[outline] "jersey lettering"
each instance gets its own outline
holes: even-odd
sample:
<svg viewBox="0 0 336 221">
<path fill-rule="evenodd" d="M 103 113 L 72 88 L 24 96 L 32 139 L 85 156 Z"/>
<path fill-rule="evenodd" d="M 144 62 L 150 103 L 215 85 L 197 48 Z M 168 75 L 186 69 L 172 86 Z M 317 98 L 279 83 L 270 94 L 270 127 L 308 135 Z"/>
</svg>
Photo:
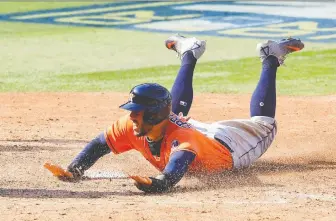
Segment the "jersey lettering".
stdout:
<svg viewBox="0 0 336 221">
<path fill-rule="evenodd" d="M 191 128 L 191 124 L 187 123 L 187 122 L 180 118 L 175 114 L 170 114 L 169 119 L 171 122 L 180 127 L 185 128 Z"/>
</svg>

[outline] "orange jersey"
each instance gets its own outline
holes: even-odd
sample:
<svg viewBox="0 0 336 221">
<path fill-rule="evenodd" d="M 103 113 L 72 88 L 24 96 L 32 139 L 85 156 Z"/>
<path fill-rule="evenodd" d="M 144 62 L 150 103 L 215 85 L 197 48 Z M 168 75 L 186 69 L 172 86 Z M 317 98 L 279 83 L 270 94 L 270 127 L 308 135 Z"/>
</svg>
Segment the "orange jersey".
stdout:
<svg viewBox="0 0 336 221">
<path fill-rule="evenodd" d="M 169 162 L 170 154 L 176 151 L 184 150 L 192 152 L 196 155 L 194 160 L 189 167 L 188 172 L 193 173 L 214 173 L 233 168 L 233 162 L 231 154 L 229 150 L 214 139 L 207 137 L 195 129 L 188 123 L 174 114 L 170 114 L 169 119 L 168 126 L 161 144 L 160 157 L 153 156 L 145 137 L 138 137 L 134 135 L 132 123 L 128 115 L 122 117 L 105 130 L 105 138 L 108 145 L 115 154 L 121 153 L 133 149 L 139 151 L 147 160 L 159 170 L 163 171 L 165 167 Z"/>
</svg>

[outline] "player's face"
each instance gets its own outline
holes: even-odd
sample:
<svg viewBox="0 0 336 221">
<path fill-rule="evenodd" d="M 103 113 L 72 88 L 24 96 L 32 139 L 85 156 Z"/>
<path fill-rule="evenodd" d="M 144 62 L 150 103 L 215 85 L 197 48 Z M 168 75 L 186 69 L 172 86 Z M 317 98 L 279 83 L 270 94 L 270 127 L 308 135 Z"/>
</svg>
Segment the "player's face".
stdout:
<svg viewBox="0 0 336 221">
<path fill-rule="evenodd" d="M 132 111 L 130 114 L 130 119 L 132 120 L 133 124 L 133 129 L 134 135 L 140 137 L 140 136 L 144 136 L 151 130 L 152 126 L 145 123 L 144 123 L 143 119 L 144 111 L 136 112 Z"/>
</svg>

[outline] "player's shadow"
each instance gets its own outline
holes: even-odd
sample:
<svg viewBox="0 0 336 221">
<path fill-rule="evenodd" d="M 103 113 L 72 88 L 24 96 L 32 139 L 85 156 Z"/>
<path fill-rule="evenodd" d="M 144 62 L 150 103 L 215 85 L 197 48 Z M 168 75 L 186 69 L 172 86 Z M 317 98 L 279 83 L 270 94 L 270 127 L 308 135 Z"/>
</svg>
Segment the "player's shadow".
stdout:
<svg viewBox="0 0 336 221">
<path fill-rule="evenodd" d="M 198 191 L 210 189 L 225 189 L 251 186 L 256 187 L 273 186 L 278 187 L 283 185 L 272 183 L 265 183 L 261 181 L 258 177 L 260 175 L 269 176 L 278 175 L 283 173 L 296 172 L 300 173 L 309 171 L 313 171 L 325 169 L 336 169 L 336 162 L 328 161 L 311 160 L 304 163 L 293 163 L 296 161 L 284 162 L 282 163 L 270 161 L 261 161 L 257 162 L 252 166 L 240 170 L 228 171 L 214 175 L 202 175 L 194 176 L 197 180 L 196 182 L 185 185 L 180 185 L 173 189 L 174 192 L 183 192 Z"/>
<path fill-rule="evenodd" d="M 269 176 L 282 174 L 282 173 L 315 171 L 325 169 L 329 169 L 336 170 L 336 162 L 312 160 L 305 163 L 290 163 L 295 161 L 281 163 L 270 161 L 262 161 L 256 162 L 253 166 L 239 170 L 229 171 L 210 176 L 206 175 L 193 176 L 190 180 L 194 180 L 196 182 L 190 182 L 185 185 L 179 185 L 167 193 L 162 193 L 165 194 L 180 193 L 198 191 L 217 189 L 227 189 L 241 187 L 246 187 L 250 186 L 257 187 L 273 186 L 277 187 L 281 186 L 280 184 L 270 183 L 265 183 L 257 177 L 263 175 Z M 140 192 L 135 187 L 134 191 L 78 191 L 62 190 L 40 189 L 16 188 L 0 188 L 0 197 L 21 198 L 103 198 L 111 196 L 129 196 L 144 195 L 144 193 Z"/>
<path fill-rule="evenodd" d="M 41 189 L 36 189 L 14 188 L 0 188 L 0 197 L 21 198 L 103 198 L 113 196 L 130 196 L 141 195 L 142 193 L 140 192 L 134 191 L 124 191 L 126 192 L 120 191 L 77 191 L 61 190 Z"/>
</svg>

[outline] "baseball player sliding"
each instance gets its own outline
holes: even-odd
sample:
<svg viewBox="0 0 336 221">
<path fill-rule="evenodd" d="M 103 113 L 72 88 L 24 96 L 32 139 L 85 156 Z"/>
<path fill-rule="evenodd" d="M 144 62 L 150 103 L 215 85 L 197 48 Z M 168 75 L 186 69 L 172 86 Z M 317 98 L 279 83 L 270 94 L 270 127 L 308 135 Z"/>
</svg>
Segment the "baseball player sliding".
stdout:
<svg viewBox="0 0 336 221">
<path fill-rule="evenodd" d="M 252 164 L 269 148 L 277 132 L 277 126 L 275 118 L 276 100 L 276 75 L 277 69 L 284 61 L 287 54 L 303 49 L 304 45 L 301 41 L 293 38 L 285 39 L 278 42 L 270 41 L 256 45 L 262 64 L 261 76 L 250 101 L 250 119 L 221 121 L 209 124 L 202 123 L 191 119 L 187 121 L 183 116 L 187 116 L 193 100 L 193 90 L 192 86 L 193 74 L 196 64 L 206 49 L 206 42 L 195 38 L 188 38 L 178 35 L 174 35 L 165 42 L 167 48 L 176 51 L 182 62 L 171 92 L 161 85 L 153 83 L 146 83 L 135 86 L 130 92 L 129 100 L 119 108 L 129 110 L 129 114 L 121 117 L 89 143 L 85 147 L 75 158 L 67 168 L 67 171 L 59 173 L 58 177 L 62 180 L 76 181 L 81 179 L 85 171 L 91 167 L 99 158 L 111 152 L 118 154 L 134 149 L 138 151 L 154 166 L 161 172 L 159 175 L 151 177 L 131 176 L 137 188 L 145 192 L 162 192 L 170 190 L 187 173 L 204 173 L 209 175 L 232 169 L 246 167 Z"/>
</svg>

